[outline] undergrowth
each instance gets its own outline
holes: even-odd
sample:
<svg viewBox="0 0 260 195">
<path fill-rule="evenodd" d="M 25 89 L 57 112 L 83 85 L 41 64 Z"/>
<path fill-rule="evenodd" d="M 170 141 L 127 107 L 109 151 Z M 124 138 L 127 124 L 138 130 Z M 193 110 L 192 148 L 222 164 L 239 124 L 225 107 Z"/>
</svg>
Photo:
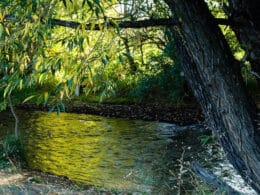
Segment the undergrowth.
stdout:
<svg viewBox="0 0 260 195">
<path fill-rule="evenodd" d="M 0 141 L 0 168 L 4 169 L 6 168 L 10 168 L 19 169 L 25 162 L 24 153 L 22 147 L 21 141 L 20 140 L 15 138 L 13 135 L 9 135 L 4 138 L 3 137 Z"/>
</svg>

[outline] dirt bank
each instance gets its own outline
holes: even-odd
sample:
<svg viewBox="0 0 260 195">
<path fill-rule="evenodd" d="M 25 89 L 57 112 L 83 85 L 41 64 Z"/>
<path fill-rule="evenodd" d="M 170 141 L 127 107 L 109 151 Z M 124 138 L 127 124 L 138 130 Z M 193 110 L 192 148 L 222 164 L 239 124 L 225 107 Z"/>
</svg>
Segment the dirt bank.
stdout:
<svg viewBox="0 0 260 195">
<path fill-rule="evenodd" d="M 66 108 L 66 112 L 79 113 L 92 114 L 104 116 L 109 117 L 114 117 L 134 119 L 139 119 L 152 121 L 152 120 L 165 122 L 169 122 L 176 123 L 180 125 L 187 125 L 202 122 L 204 119 L 203 115 L 200 109 L 195 107 L 180 106 L 182 107 L 173 106 L 146 105 L 133 104 L 131 105 L 109 104 L 86 103 L 79 104 L 72 104 Z M 50 107 L 41 105 L 31 104 L 21 104 L 16 107 L 22 109 L 26 109 L 41 110 L 48 111 Z"/>
<path fill-rule="evenodd" d="M 99 195 L 122 194 L 122 195 L 127 193 L 113 193 L 108 190 L 80 184 L 74 182 L 64 177 L 61 177 L 41 172 L 37 171 L 29 170 L 15 171 L 13 170 L 11 171 L 7 169 L 0 169 L 0 194 L 7 195 L 41 195 L 39 194 L 46 195 Z"/>
</svg>

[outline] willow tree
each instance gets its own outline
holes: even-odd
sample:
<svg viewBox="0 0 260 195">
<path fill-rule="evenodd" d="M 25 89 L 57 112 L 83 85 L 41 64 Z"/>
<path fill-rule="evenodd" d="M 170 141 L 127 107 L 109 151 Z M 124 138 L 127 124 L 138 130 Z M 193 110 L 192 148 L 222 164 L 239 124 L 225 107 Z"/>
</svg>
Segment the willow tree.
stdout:
<svg viewBox="0 0 260 195">
<path fill-rule="evenodd" d="M 240 65 L 234 58 L 229 46 L 216 21 L 231 25 L 240 40 L 249 52 L 249 59 L 254 67 L 257 63 L 259 44 L 259 22 L 255 7 L 259 6 L 256 0 L 229 0 L 228 10 L 230 14 L 228 20 L 216 20 L 211 14 L 204 0 L 164 0 L 172 12 L 173 19 L 165 18 L 147 18 L 143 20 L 125 21 L 110 19 L 105 12 L 103 1 L 90 0 L 82 1 L 54 0 L 46 2 L 40 1 L 1 1 L 1 10 L 5 10 L 0 17 L 1 23 L 0 30 L 2 51 L 0 55 L 1 67 L 1 74 L 5 75 L 5 79 L 1 79 L 0 88 L 4 88 L 4 95 L 8 94 L 14 87 L 20 87 L 24 84 L 29 85 L 35 80 L 40 81 L 48 71 L 54 71 L 60 69 L 60 61 L 55 58 L 55 54 L 50 57 L 50 52 L 46 52 L 51 36 L 55 35 L 53 27 L 58 26 L 77 29 L 77 32 L 89 30 L 101 30 L 105 28 L 139 28 L 162 25 L 171 27 L 179 56 L 182 62 L 185 75 L 203 110 L 206 120 L 219 140 L 230 161 L 243 177 L 256 191 L 260 193 L 260 134 L 255 120 L 257 112 L 255 104 L 246 89 L 242 78 Z M 81 41 L 84 37 L 73 39 L 69 37 L 62 42 L 72 49 L 75 44 L 82 48 Z M 92 16 L 97 16 L 95 21 L 100 23 L 86 22 L 92 17 L 86 17 L 85 10 L 92 10 Z M 58 93 L 65 83 L 70 87 L 71 80 L 58 86 Z M 67 21 L 72 19 L 75 14 L 79 17 L 74 21 Z M 236 17 L 243 13 L 241 20 Z M 70 7 L 70 13 L 65 9 Z M 157 4 L 164 3 L 156 0 Z M 38 60 L 42 58 L 46 60 Z"/>
</svg>

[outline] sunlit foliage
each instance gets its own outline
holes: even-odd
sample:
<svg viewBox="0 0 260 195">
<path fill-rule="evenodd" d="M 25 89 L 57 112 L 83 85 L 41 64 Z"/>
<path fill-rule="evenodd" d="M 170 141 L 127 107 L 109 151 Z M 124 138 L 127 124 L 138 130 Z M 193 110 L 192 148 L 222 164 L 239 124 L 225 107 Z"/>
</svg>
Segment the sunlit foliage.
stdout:
<svg viewBox="0 0 260 195">
<path fill-rule="evenodd" d="M 139 5 L 134 1 L 126 1 L 120 2 L 112 1 L 84 1 L 52 0 L 44 1 L 37 0 L 33 1 L 1 1 L 0 5 L 1 13 L 0 35 L 1 41 L 0 47 L 1 73 L 2 77 L 0 87 L 4 98 L 1 105 L 1 109 L 5 108 L 7 94 L 27 88 L 32 88 L 32 94 L 27 94 L 25 101 L 33 100 L 39 103 L 50 103 L 59 111 L 64 109 L 63 98 L 73 98 L 75 86 L 82 86 L 86 95 L 90 93 L 101 95 L 101 99 L 117 94 L 122 95 L 124 88 L 128 88 L 127 93 L 130 94 L 135 90 L 137 84 L 148 78 L 147 75 L 155 75 L 163 70 L 163 63 L 158 66 L 152 64 L 162 63 L 160 56 L 164 55 L 163 50 L 167 44 L 164 33 L 164 28 L 151 28 L 140 30 L 116 29 L 106 29 L 105 26 L 100 25 L 101 31 L 93 31 L 85 30 L 84 24 L 89 23 L 93 25 L 101 21 L 105 21 L 109 19 L 114 20 L 115 24 L 123 18 L 125 20 L 135 20 L 147 18 L 157 18 L 170 16 L 169 11 L 165 5 L 160 1 L 150 1 L 145 4 L 144 2 Z M 76 29 L 71 29 L 51 25 L 51 19 L 58 19 L 79 22 L 83 24 Z M 37 93 L 34 86 L 43 86 L 47 84 L 54 87 L 41 90 L 41 93 Z M 161 70 L 154 71 L 156 68 Z"/>
</svg>

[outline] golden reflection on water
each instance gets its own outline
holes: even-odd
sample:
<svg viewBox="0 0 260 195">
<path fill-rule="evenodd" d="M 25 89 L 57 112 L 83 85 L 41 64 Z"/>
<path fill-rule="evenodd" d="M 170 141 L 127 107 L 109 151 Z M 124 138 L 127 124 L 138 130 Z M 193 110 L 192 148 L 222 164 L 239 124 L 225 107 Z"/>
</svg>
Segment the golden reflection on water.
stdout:
<svg viewBox="0 0 260 195">
<path fill-rule="evenodd" d="M 163 151 L 166 150 L 167 144 L 166 139 L 162 137 L 156 129 L 158 122 L 131 121 L 123 119 L 110 119 L 98 116 L 84 115 L 62 114 L 58 117 L 55 113 L 47 114 L 49 113 L 38 112 L 38 116 L 34 115 L 27 116 L 27 121 L 23 128 L 23 135 L 27 161 L 32 168 L 39 169 L 43 171 L 65 176 L 79 182 L 120 190 L 129 191 L 143 191 L 150 192 L 157 176 L 153 166 L 163 159 Z"/>
<path fill-rule="evenodd" d="M 127 192 L 145 192 L 148 194 L 176 194 L 178 187 L 178 176 L 180 168 L 180 159 L 184 148 L 186 148 L 184 159 L 184 164 L 194 160 L 213 165 L 212 161 L 216 164 L 218 159 L 210 155 L 213 152 L 202 146 L 197 138 L 199 135 L 192 131 L 184 133 L 185 135 L 171 139 L 166 135 L 169 128 L 177 128 L 172 125 L 155 122 L 146 122 L 142 121 L 103 117 L 91 115 L 62 113 L 59 117 L 56 113 L 48 113 L 36 111 L 17 111 L 21 122 L 21 134 L 28 164 L 32 168 L 59 175 L 65 176 L 75 181 L 91 185 L 104 187 L 110 189 Z M 12 128 L 11 114 L 5 113 L 5 115 L 0 115 L 0 122 L 4 121 L 4 129 Z M 189 176 L 183 179 L 183 187 L 187 190 L 193 190 L 192 182 Z"/>
</svg>

